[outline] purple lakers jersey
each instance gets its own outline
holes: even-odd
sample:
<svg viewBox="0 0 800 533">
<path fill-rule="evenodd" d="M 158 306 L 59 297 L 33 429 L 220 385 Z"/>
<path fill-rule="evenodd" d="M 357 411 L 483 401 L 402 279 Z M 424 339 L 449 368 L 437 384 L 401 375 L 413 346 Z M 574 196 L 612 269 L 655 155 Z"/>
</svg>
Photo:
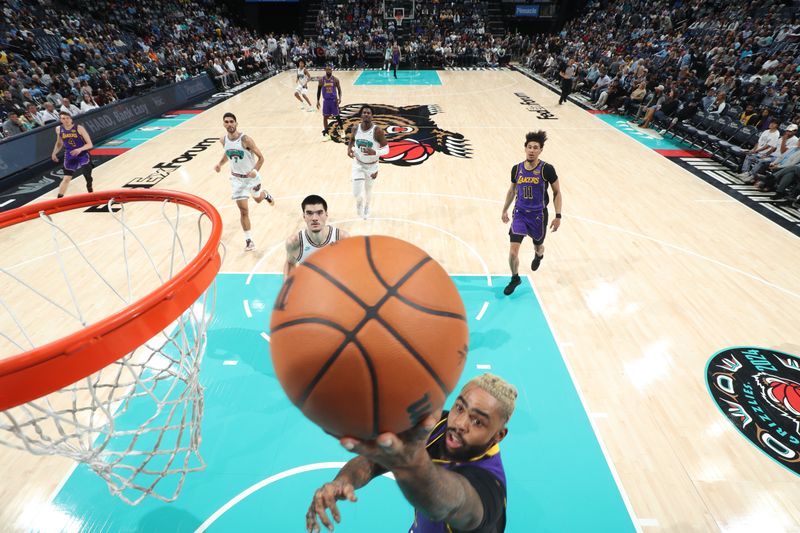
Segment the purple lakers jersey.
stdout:
<svg viewBox="0 0 800 533">
<path fill-rule="evenodd" d="M 491 475 L 491 484 L 505 503 L 506 479 L 500 453 L 499 445 L 495 444 L 482 454 L 463 462 L 452 461 L 446 458 L 445 434 L 447 430 L 447 420 L 448 412 L 444 411 L 441 418 L 428 438 L 427 450 L 433 462 L 438 465 L 449 470 L 457 472 L 463 469 L 479 469 Z M 458 533 L 445 522 L 433 522 L 420 512 L 415 512 L 414 522 L 408 533 Z M 481 533 L 502 533 L 505 528 L 505 504 L 503 503 L 499 518 L 485 528 L 480 529 Z"/>
<path fill-rule="evenodd" d="M 322 80 L 323 87 L 322 88 L 323 98 L 326 100 L 337 100 L 337 90 L 334 76 L 329 77 L 324 76 Z"/>
<path fill-rule="evenodd" d="M 519 163 L 516 168 L 516 175 L 512 179 L 517 186 L 517 190 L 515 208 L 527 211 L 539 211 L 544 209 L 548 202 L 547 193 L 547 181 L 543 175 L 546 163 L 540 160 L 532 170 L 527 170 L 524 162 Z"/>
<path fill-rule="evenodd" d="M 79 134 L 77 125 L 73 124 L 72 128 L 68 130 L 61 126 L 59 133 L 65 149 L 68 152 L 74 149 L 83 147 L 85 144 L 83 137 Z"/>
</svg>

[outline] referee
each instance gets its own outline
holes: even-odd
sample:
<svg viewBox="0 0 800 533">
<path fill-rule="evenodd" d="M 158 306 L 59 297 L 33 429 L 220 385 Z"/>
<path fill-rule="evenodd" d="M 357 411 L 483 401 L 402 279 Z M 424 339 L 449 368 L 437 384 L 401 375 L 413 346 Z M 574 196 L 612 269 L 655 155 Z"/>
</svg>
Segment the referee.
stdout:
<svg viewBox="0 0 800 533">
<path fill-rule="evenodd" d="M 563 104 L 567 99 L 572 89 L 573 80 L 576 73 L 576 68 L 574 64 L 574 59 L 569 58 L 566 65 L 559 73 L 562 79 L 561 82 L 561 94 L 559 102 L 559 105 Z"/>
</svg>

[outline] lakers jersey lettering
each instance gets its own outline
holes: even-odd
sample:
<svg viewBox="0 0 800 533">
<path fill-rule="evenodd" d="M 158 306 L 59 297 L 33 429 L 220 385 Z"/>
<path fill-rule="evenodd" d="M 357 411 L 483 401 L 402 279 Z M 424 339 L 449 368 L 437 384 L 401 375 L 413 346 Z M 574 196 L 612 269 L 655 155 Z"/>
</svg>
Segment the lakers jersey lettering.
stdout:
<svg viewBox="0 0 800 533">
<path fill-rule="evenodd" d="M 323 94 L 326 99 L 335 99 L 336 95 L 336 89 L 335 80 L 332 78 L 328 79 L 326 76 L 323 80 Z"/>
</svg>

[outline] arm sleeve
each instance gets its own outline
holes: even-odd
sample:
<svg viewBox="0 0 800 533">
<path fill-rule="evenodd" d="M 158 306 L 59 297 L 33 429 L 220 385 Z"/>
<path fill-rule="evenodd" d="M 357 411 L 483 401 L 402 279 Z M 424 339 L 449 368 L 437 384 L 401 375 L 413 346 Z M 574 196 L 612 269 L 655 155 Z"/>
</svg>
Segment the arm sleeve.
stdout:
<svg viewBox="0 0 800 533">
<path fill-rule="evenodd" d="M 459 474 L 465 477 L 477 492 L 483 505 L 483 519 L 477 528 L 467 531 L 458 533 L 480 533 L 497 531 L 495 526 L 503 522 L 506 494 L 506 490 L 498 479 L 491 473 L 481 468 L 472 466 L 465 466 L 454 470 Z"/>
<path fill-rule="evenodd" d="M 517 181 L 517 165 L 512 166 L 510 177 L 511 175 L 511 181 L 512 183 L 516 183 Z"/>
<path fill-rule="evenodd" d="M 558 177 L 555 169 L 553 165 L 548 163 L 544 165 L 542 172 L 544 179 L 549 183 L 553 183 L 558 180 Z"/>
</svg>

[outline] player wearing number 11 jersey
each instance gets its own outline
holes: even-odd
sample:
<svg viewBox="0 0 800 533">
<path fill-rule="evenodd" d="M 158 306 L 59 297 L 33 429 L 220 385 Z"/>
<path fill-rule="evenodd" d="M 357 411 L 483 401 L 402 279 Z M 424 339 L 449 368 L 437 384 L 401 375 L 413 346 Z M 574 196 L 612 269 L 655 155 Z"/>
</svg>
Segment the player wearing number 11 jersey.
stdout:
<svg viewBox="0 0 800 533">
<path fill-rule="evenodd" d="M 510 241 L 509 264 L 512 276 L 503 293 L 510 295 L 521 282 L 518 272 L 520 245 L 526 235 L 534 241 L 535 256 L 531 264 L 532 270 L 537 270 L 544 256 L 544 244 L 548 220 L 547 206 L 549 202 L 548 186 L 552 188 L 556 216 L 550 226 L 553 232 L 558 230 L 561 220 L 562 198 L 557 174 L 554 166 L 539 159 L 547 137 L 545 132 L 541 130 L 536 132 L 530 132 L 526 135 L 525 144 L 526 159 L 511 168 L 511 184 L 507 193 L 501 218 L 504 224 L 509 222 L 508 209 L 516 198 L 509 235 Z"/>
</svg>

